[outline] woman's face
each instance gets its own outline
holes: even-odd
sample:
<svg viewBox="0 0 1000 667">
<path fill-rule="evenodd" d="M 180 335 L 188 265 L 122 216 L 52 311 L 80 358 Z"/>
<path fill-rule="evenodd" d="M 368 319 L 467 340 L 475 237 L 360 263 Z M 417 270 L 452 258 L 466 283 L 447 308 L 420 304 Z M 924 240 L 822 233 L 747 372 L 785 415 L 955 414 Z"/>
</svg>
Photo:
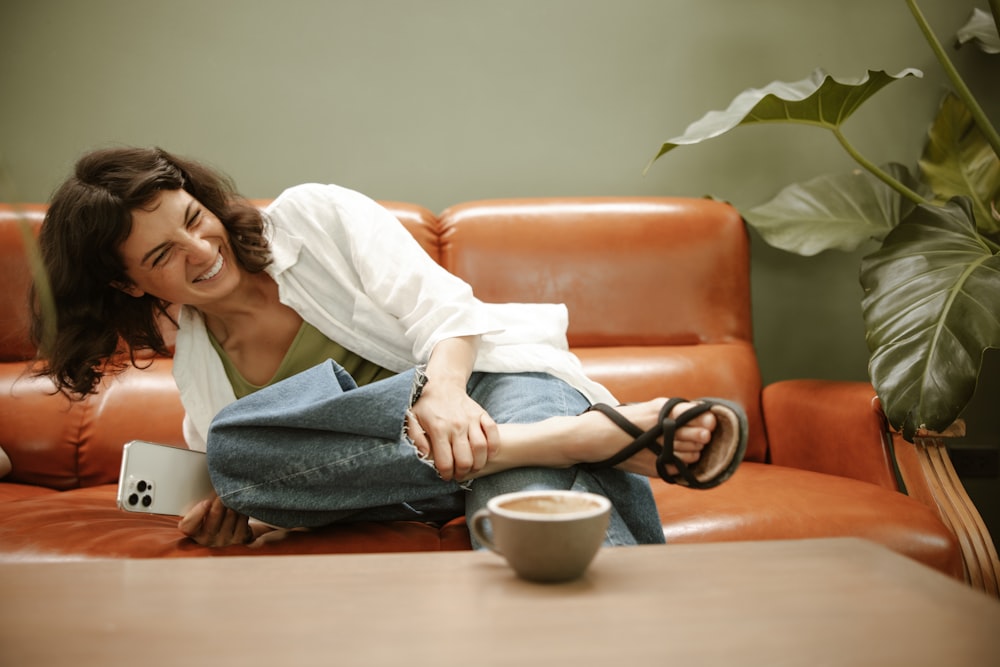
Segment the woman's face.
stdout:
<svg viewBox="0 0 1000 667">
<path fill-rule="evenodd" d="M 144 209 L 132 210 L 132 231 L 119 248 L 131 285 L 115 285 L 126 293 L 138 297 L 147 293 L 170 303 L 197 306 L 209 305 L 229 296 L 240 282 L 240 271 L 229 243 L 228 233 L 219 219 L 184 190 L 163 191 Z"/>
</svg>

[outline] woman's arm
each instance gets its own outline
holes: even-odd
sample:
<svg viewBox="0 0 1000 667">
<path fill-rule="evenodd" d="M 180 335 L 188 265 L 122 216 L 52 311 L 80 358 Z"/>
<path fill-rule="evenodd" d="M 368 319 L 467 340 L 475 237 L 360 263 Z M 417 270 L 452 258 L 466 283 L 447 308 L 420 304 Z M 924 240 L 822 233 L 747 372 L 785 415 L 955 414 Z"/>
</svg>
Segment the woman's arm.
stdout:
<svg viewBox="0 0 1000 667">
<path fill-rule="evenodd" d="M 433 459 L 436 468 L 443 480 L 462 479 L 480 470 L 499 447 L 498 428 L 490 415 L 467 394 L 467 386 L 478 351 L 479 336 L 466 336 L 442 340 L 434 346 L 426 368 L 427 381 L 418 399 L 409 412 L 407 422 L 408 431 L 418 450 L 423 456 Z"/>
</svg>

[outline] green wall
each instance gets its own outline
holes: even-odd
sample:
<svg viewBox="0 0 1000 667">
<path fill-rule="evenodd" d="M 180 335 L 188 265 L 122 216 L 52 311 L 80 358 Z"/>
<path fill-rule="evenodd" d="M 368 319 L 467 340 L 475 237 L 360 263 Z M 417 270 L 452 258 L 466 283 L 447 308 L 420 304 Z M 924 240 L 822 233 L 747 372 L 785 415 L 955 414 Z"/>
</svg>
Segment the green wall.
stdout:
<svg viewBox="0 0 1000 667">
<path fill-rule="evenodd" d="M 901 0 L 277 0 L 3 0 L 0 4 L 0 162 L 14 185 L 1 197 L 45 201 L 81 151 L 108 144 L 158 145 L 208 161 L 232 175 L 248 197 L 271 197 L 287 186 L 304 181 L 338 182 L 377 197 L 417 202 L 437 212 L 453 203 L 480 198 L 561 195 L 715 195 L 745 207 L 764 201 L 785 183 L 853 166 L 826 133 L 806 128 L 745 128 L 707 145 L 675 151 L 643 177 L 642 170 L 659 145 L 709 109 L 724 108 L 736 93 L 777 79 L 800 80 L 818 65 L 841 77 L 858 77 L 867 69 L 923 68 L 927 76 L 896 83 L 847 124 L 847 134 L 872 160 L 915 163 L 930 119 L 943 91 L 944 78 Z M 756 335 L 765 381 L 795 377 L 865 379 L 867 358 L 856 277 L 859 256 L 830 253 L 808 260 L 773 250 L 754 239 L 753 281 Z M 977 4 L 972 0 L 920 0 L 939 35 L 949 41 Z M 988 88 L 990 60 L 967 47 L 955 56 L 973 86 L 997 110 L 997 92 Z M 669 290 L 649 298 L 669 304 Z"/>
</svg>

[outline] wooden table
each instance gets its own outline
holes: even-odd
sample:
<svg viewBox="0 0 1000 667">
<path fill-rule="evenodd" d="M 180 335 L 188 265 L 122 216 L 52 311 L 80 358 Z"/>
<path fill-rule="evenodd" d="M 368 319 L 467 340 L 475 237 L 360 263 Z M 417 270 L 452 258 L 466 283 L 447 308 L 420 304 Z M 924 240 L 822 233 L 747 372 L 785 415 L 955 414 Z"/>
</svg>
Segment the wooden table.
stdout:
<svg viewBox="0 0 1000 667">
<path fill-rule="evenodd" d="M 0 664 L 4 667 L 210 665 L 267 665 L 271 667 L 318 665 L 550 665 L 554 666 L 739 665 L 797 666 L 1000 665 L 1000 602 L 877 545 L 854 539 L 826 540 L 634 547 L 602 550 L 583 580 L 565 584 L 532 584 L 516 579 L 499 558 L 489 553 L 455 552 L 410 554 L 84 561 L 55 563 L 0 563 Z"/>
</svg>

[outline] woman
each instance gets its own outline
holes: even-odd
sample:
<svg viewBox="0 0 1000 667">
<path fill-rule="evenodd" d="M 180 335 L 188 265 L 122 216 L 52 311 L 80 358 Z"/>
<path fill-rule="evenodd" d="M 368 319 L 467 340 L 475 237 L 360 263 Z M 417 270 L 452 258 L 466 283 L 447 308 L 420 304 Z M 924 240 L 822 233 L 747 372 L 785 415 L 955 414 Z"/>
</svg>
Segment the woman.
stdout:
<svg viewBox="0 0 1000 667">
<path fill-rule="evenodd" d="M 738 407 L 706 400 L 694 404 L 662 399 L 611 409 L 612 395 L 584 375 L 577 359 L 566 350 L 566 308 L 557 305 L 483 304 L 468 285 L 438 266 L 388 212 L 361 194 L 332 185 L 303 185 L 284 192 L 263 213 L 235 194 L 227 180 L 202 165 L 158 149 L 99 150 L 84 156 L 53 199 L 38 239 L 59 317 L 52 326 L 37 307 L 33 329 L 48 373 L 68 395 L 92 393 L 122 340 L 132 354 L 145 348 L 167 354 L 159 326 L 171 306 L 180 306 L 173 370 L 185 411 L 184 434 L 190 448 L 206 450 L 217 497 L 209 498 L 180 520 L 180 529 L 202 544 L 223 545 L 248 541 L 271 527 L 314 527 L 345 520 L 404 519 L 443 521 L 476 510 L 497 493 L 534 486 L 583 489 L 607 495 L 615 505 L 607 541 L 613 545 L 663 541 L 655 506 L 644 475 L 657 475 L 693 486 L 718 484 L 733 472 L 745 447 L 745 420 Z"/>
</svg>

